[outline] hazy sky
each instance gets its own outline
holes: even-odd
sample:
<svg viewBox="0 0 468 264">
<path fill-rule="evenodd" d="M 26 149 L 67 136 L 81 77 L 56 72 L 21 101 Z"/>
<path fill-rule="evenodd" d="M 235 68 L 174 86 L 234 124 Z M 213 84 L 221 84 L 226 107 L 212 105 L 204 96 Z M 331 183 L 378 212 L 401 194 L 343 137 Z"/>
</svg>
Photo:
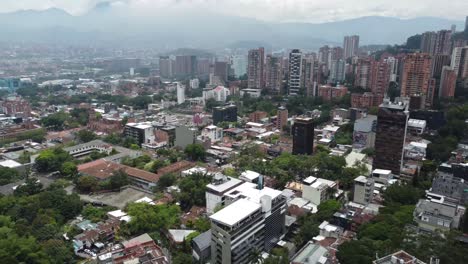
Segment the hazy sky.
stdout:
<svg viewBox="0 0 468 264">
<path fill-rule="evenodd" d="M 152 13 L 167 7 L 176 8 L 194 8 L 232 15 L 250 17 L 263 20 L 283 22 L 290 21 L 318 22 L 333 21 L 373 15 L 409 18 L 424 16 L 432 16 L 460 20 L 464 20 L 468 10 L 468 0 L 108 0 L 107 2 L 112 2 L 117 6 L 123 6 L 127 9 L 133 9 L 142 12 Z M 0 0 L 0 12 L 9 12 L 21 9 L 45 9 L 53 7 L 61 8 L 72 14 L 78 15 L 84 13 L 99 2 L 106 2 L 105 0 Z"/>
</svg>

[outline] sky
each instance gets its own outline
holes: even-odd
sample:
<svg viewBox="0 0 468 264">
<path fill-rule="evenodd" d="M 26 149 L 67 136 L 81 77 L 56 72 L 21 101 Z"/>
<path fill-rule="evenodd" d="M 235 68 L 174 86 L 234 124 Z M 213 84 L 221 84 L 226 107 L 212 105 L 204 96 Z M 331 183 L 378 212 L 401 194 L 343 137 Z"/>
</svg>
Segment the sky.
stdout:
<svg viewBox="0 0 468 264">
<path fill-rule="evenodd" d="M 279 22 L 310 22 L 315 23 L 336 21 L 366 16 L 386 16 L 404 18 L 411 18 L 425 16 L 430 16 L 458 20 L 464 20 L 468 9 L 468 0 L 340 0 L 0 0 L 0 12 L 9 12 L 27 9 L 41 10 L 49 8 L 60 8 L 75 16 L 85 13 L 99 2 L 112 2 L 113 6 L 148 14 L 166 8 L 183 8 L 205 10 L 229 15 L 255 18 L 261 20 Z"/>
</svg>

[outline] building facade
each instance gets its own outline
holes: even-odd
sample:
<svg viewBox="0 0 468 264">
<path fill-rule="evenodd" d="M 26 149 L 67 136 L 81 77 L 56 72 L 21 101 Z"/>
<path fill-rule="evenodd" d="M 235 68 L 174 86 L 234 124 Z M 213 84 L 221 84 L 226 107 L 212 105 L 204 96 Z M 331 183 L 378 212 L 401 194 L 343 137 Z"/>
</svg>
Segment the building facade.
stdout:
<svg viewBox="0 0 468 264">
<path fill-rule="evenodd" d="M 296 49 L 295 49 L 290 52 L 289 57 L 289 70 L 288 91 L 288 95 L 297 95 L 299 92 L 301 88 L 302 72 L 302 54 L 300 50 Z"/>
<path fill-rule="evenodd" d="M 313 119 L 311 118 L 300 117 L 295 119 L 292 129 L 293 141 L 293 148 L 292 153 L 295 155 L 313 155 L 314 128 Z"/>
<path fill-rule="evenodd" d="M 248 88 L 255 89 L 264 89 L 264 66 L 265 58 L 264 49 L 265 48 L 261 47 L 257 49 L 253 49 L 248 52 L 248 66 L 247 70 L 248 80 Z"/>
</svg>

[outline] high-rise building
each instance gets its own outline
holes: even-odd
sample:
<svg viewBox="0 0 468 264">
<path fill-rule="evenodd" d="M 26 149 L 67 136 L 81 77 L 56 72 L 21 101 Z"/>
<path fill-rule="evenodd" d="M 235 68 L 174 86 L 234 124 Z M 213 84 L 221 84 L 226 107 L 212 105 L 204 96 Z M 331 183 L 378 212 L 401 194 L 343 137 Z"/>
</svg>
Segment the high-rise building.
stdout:
<svg viewBox="0 0 468 264">
<path fill-rule="evenodd" d="M 363 205 L 367 205 L 372 202 L 373 195 L 374 189 L 374 182 L 373 178 L 369 178 L 364 176 L 358 176 L 358 177 L 354 179 L 354 181 L 353 202 L 358 203 Z"/>
<path fill-rule="evenodd" d="M 329 64 L 328 62 L 330 54 L 330 47 L 328 46 L 324 46 L 319 49 L 318 58 L 319 63 L 324 64 L 326 65 L 327 69 L 328 69 L 330 65 Z"/>
<path fill-rule="evenodd" d="M 289 73 L 288 90 L 288 94 L 291 95 L 296 95 L 298 94 L 301 87 L 302 73 L 302 55 L 301 51 L 297 49 L 294 49 L 290 52 L 289 57 Z"/>
<path fill-rule="evenodd" d="M 282 131 L 284 126 L 287 125 L 288 121 L 288 110 L 284 106 L 280 106 L 277 111 L 276 128 L 277 129 L 281 131 Z"/>
<path fill-rule="evenodd" d="M 389 99 L 385 99 L 383 104 L 380 105 L 377 120 L 377 127 L 375 145 L 375 157 L 373 161 L 373 168 L 378 169 L 391 170 L 393 174 L 399 175 L 402 166 L 403 158 L 403 151 L 406 135 L 407 122 L 409 118 L 408 106 L 406 102 L 395 103 L 391 103 Z"/>
<path fill-rule="evenodd" d="M 464 46 L 466 47 L 460 47 L 454 48 L 454 50 L 452 54 L 451 64 L 451 68 L 455 70 L 458 79 L 464 79 L 468 77 L 468 46 Z"/>
<path fill-rule="evenodd" d="M 313 119 L 305 117 L 299 117 L 294 120 L 294 123 L 292 128 L 293 142 L 293 148 L 292 153 L 295 155 L 313 155 L 314 128 Z"/>
<path fill-rule="evenodd" d="M 437 32 L 437 36 L 435 44 L 434 55 L 437 54 L 451 54 L 451 36 L 452 34 L 450 30 L 442 30 Z"/>
<path fill-rule="evenodd" d="M 314 78 L 315 62 L 315 55 L 313 54 L 305 54 L 303 57 L 302 61 L 301 88 L 302 86 L 305 90 L 307 96 L 315 96 L 316 94 L 314 90 L 314 89 L 316 85 Z"/>
<path fill-rule="evenodd" d="M 265 88 L 269 90 L 274 92 L 279 93 L 281 89 L 283 77 L 282 68 L 282 59 L 278 57 L 274 57 L 273 55 L 267 55 L 266 60 L 266 83 Z"/>
<path fill-rule="evenodd" d="M 360 87 L 364 89 L 370 89 L 370 84 L 371 64 L 371 60 L 368 58 L 360 58 L 358 61 L 356 69 L 355 86 Z"/>
<path fill-rule="evenodd" d="M 206 58 L 199 58 L 201 59 L 197 59 L 197 75 L 201 77 L 207 77 L 211 73 L 210 70 L 211 60 Z"/>
<path fill-rule="evenodd" d="M 330 69 L 330 74 L 328 82 L 331 83 L 339 82 L 343 82 L 345 79 L 345 61 L 342 59 L 338 59 L 340 60 L 336 60 L 332 61 Z"/>
<path fill-rule="evenodd" d="M 442 68 L 445 66 L 449 66 L 450 64 L 451 56 L 447 54 L 437 54 L 432 57 L 431 76 L 433 78 L 440 79 L 442 71 Z"/>
<path fill-rule="evenodd" d="M 173 77 L 173 72 L 174 62 L 167 56 L 161 56 L 159 59 L 159 66 L 160 76 L 164 78 L 169 78 Z"/>
<path fill-rule="evenodd" d="M 231 66 L 234 72 L 234 74 L 237 78 L 238 77 L 245 75 L 247 72 L 247 57 L 244 55 L 236 55 L 231 58 Z"/>
<path fill-rule="evenodd" d="M 406 55 L 404 62 L 403 70 L 401 80 L 401 96 L 410 97 L 416 95 L 421 95 L 426 96 L 427 100 L 428 100 L 434 96 L 430 94 L 429 87 L 431 80 L 431 58 L 429 54 L 423 53 L 415 53 Z"/>
<path fill-rule="evenodd" d="M 435 32 L 426 32 L 422 34 L 421 38 L 420 51 L 423 53 L 432 54 L 430 55 L 434 54 L 437 37 L 437 33 Z"/>
<path fill-rule="evenodd" d="M 248 66 L 247 70 L 248 78 L 248 88 L 253 89 L 264 89 L 264 59 L 265 61 L 264 54 L 264 47 L 259 47 L 261 48 L 249 50 L 248 55 Z"/>
<path fill-rule="evenodd" d="M 257 183 L 250 182 L 246 182 L 239 186 L 234 188 L 224 195 L 223 199 L 225 207 L 217 212 L 210 216 L 211 224 L 211 263 L 218 264 L 230 263 L 237 264 L 241 264 L 250 263 L 253 250 L 264 251 L 268 252 L 278 243 L 285 232 L 285 222 L 286 200 L 280 191 L 263 186 L 263 176 L 259 175 L 260 179 L 257 178 Z"/>
<path fill-rule="evenodd" d="M 190 55 L 179 55 L 181 56 L 176 56 L 175 67 L 175 75 L 178 76 L 195 76 L 197 68 L 197 61 L 196 56 Z"/>
<path fill-rule="evenodd" d="M 185 86 L 180 84 L 181 83 L 177 83 L 177 104 L 179 104 L 179 105 L 184 103 L 185 101 Z"/>
<path fill-rule="evenodd" d="M 347 59 L 354 56 L 358 54 L 359 44 L 359 36 L 355 35 L 351 36 L 345 36 L 344 39 L 343 50 L 344 48 L 344 59 Z"/>
<path fill-rule="evenodd" d="M 237 106 L 235 105 L 229 105 L 225 106 L 213 107 L 213 124 L 216 125 L 221 122 L 237 122 Z"/>
<path fill-rule="evenodd" d="M 221 61 L 216 61 L 214 64 L 214 76 L 220 77 L 219 78 L 220 80 L 224 82 L 227 82 L 228 79 L 229 65 L 227 62 Z"/>
<path fill-rule="evenodd" d="M 385 59 L 383 59 L 379 61 L 372 61 L 371 65 L 370 84 L 371 91 L 375 94 L 384 95 L 388 92 L 387 91 L 390 81 L 391 71 L 391 67 L 392 65 Z"/>
<path fill-rule="evenodd" d="M 455 90 L 456 86 L 457 78 L 456 72 L 449 66 L 443 66 L 442 71 L 440 82 L 439 93 L 439 97 L 444 98 L 453 98 L 455 94 Z"/>
</svg>

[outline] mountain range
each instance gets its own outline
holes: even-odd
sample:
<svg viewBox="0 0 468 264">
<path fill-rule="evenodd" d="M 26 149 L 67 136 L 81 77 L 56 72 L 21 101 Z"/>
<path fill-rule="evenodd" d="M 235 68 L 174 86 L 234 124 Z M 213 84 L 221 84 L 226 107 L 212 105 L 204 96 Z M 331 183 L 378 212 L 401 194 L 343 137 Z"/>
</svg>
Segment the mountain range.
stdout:
<svg viewBox="0 0 468 264">
<path fill-rule="evenodd" d="M 334 22 L 316 24 L 308 23 L 276 23 L 262 21 L 250 18 L 229 16 L 205 12 L 201 10 L 162 10 L 151 16 L 145 16 L 123 9 L 115 8 L 101 3 L 83 15 L 75 16 L 69 14 L 63 10 L 54 8 L 41 11 L 25 10 L 0 14 L 0 31 L 3 41 L 30 41 L 46 43 L 87 44 L 103 45 L 117 47 L 149 47 L 167 49 L 182 47 L 212 49 L 246 47 L 260 43 L 273 48 L 298 48 L 314 50 L 323 45 L 341 45 L 343 37 L 347 35 L 356 34 L 360 36 L 361 45 L 372 44 L 403 44 L 409 36 L 427 31 L 433 31 L 443 29 L 449 29 L 453 23 L 460 29 L 464 22 L 431 17 L 425 17 L 410 19 L 372 16 Z"/>
</svg>

